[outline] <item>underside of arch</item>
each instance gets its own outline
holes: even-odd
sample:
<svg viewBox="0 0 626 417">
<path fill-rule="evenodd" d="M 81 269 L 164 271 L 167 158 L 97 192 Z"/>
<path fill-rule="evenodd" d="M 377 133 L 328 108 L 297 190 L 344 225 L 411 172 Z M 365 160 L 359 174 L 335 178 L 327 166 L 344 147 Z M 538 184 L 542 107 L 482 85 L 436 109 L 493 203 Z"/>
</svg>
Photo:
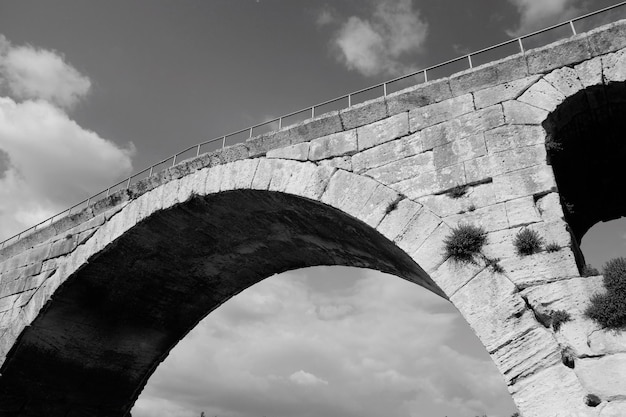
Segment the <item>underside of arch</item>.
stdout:
<svg viewBox="0 0 626 417">
<path fill-rule="evenodd" d="M 59 288 L 30 327 L 26 329 L 7 356 L 0 372 L 0 411 L 2 415 L 17 416 L 45 415 L 49 417 L 78 415 L 122 416 L 127 414 L 148 378 L 173 347 L 205 316 L 234 295 L 273 274 L 304 267 L 320 265 L 342 265 L 375 269 L 413 281 L 443 296 L 443 292 L 408 255 L 370 226 L 336 209 L 311 200 L 275 192 L 240 190 L 193 198 L 187 202 L 153 214 L 95 255 Z"/>
<path fill-rule="evenodd" d="M 578 243 L 586 232 L 597 222 L 612 220 L 626 215 L 626 194 L 623 189 L 626 179 L 626 83 L 618 82 L 589 87 L 566 99 L 555 111 L 550 114 L 544 124 L 548 136 L 546 144 L 549 161 L 553 168 L 566 219 Z"/>
</svg>

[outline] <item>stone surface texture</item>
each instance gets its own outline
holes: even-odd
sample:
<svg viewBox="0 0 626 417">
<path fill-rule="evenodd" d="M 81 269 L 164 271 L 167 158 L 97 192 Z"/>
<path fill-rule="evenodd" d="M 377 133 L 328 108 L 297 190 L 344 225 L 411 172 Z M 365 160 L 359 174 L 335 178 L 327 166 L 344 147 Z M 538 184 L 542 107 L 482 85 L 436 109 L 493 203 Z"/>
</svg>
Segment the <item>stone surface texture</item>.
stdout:
<svg viewBox="0 0 626 417">
<path fill-rule="evenodd" d="M 547 46 L 327 114 L 250 139 L 240 144 L 184 161 L 0 248 L 0 416 L 126 416 L 150 374 L 176 343 L 206 314 L 244 289 L 275 273 L 315 265 L 345 265 L 377 269 L 414 282 L 453 302 L 484 345 L 500 371 L 523 417 L 605 417 L 626 415 L 626 335 L 603 330 L 583 315 L 592 294 L 604 291 L 601 277 L 581 277 L 579 245 L 569 229 L 546 146 L 545 120 L 555 111 L 571 104 L 570 97 L 587 91 L 591 106 L 598 87 L 622 103 L 626 76 L 626 21 L 621 21 Z M 445 256 L 444 241 L 460 223 L 484 227 L 488 241 L 476 262 L 463 264 Z M 512 245 L 516 234 L 527 227 L 538 232 L 545 245 L 534 255 L 519 256 Z M 572 318 L 556 332 L 545 319 L 558 309 L 569 312 Z M 588 394 L 596 395 L 602 402 L 593 408 L 584 402 Z M 546 252 L 546 243 L 554 243 L 559 250 Z"/>
</svg>

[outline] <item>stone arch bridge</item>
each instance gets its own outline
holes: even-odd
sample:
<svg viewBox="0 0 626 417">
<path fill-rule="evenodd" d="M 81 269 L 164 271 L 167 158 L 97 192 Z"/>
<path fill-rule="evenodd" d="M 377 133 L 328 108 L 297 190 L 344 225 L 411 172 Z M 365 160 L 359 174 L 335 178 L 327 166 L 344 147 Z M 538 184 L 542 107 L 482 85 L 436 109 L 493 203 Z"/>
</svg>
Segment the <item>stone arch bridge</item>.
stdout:
<svg viewBox="0 0 626 417">
<path fill-rule="evenodd" d="M 569 39 L 319 117 L 184 162 L 89 206 L 0 250 L 0 416 L 126 416 L 150 375 L 179 340 L 211 311 L 242 290 L 275 273 L 315 265 L 346 265 L 380 270 L 419 284 L 453 303 L 474 330 L 497 365 L 523 417 L 626 416 L 626 336 L 601 330 L 582 314 L 592 293 L 603 291 L 602 277 L 581 277 L 580 238 L 594 223 L 626 215 L 624 183 L 626 92 L 626 22 L 622 21 Z M 486 263 L 458 264 L 444 256 L 443 241 L 460 222 L 481 225 L 487 232 L 486 256 L 497 259 L 504 272 L 495 272 Z M 531 228 L 559 250 L 519 257 L 511 242 L 521 228 Z M 567 311 L 573 317 L 556 332 L 545 318 L 558 309 Z"/>
</svg>

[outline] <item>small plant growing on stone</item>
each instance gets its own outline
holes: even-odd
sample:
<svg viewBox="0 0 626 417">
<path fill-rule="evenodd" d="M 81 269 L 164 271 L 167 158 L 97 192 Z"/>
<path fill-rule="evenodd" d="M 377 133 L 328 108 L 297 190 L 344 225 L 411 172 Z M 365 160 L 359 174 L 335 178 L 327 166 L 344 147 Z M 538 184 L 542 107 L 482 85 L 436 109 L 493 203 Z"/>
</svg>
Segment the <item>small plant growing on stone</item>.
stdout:
<svg viewBox="0 0 626 417">
<path fill-rule="evenodd" d="M 476 210 L 476 206 L 473 204 L 471 204 L 468 208 L 467 210 L 470 212 L 472 212 Z"/>
<path fill-rule="evenodd" d="M 551 253 L 556 252 L 560 250 L 560 246 L 555 242 L 550 242 L 552 243 L 547 244 L 545 248 L 547 252 Z"/>
<path fill-rule="evenodd" d="M 518 232 L 515 238 L 513 243 L 516 249 L 517 255 L 524 256 L 531 255 L 535 253 L 540 251 L 543 243 L 543 240 L 536 231 L 531 229 L 525 228 Z"/>
<path fill-rule="evenodd" d="M 450 189 L 446 194 L 451 198 L 456 199 L 460 198 L 466 194 L 468 187 L 467 185 L 458 185 Z"/>
<path fill-rule="evenodd" d="M 606 263 L 603 268 L 604 276 L 604 285 L 607 291 L 603 294 L 596 294 L 591 297 L 589 306 L 585 311 L 585 315 L 598 323 L 604 328 L 619 330 L 626 329 L 626 258 L 616 258 Z"/>
<path fill-rule="evenodd" d="M 485 262 L 486 266 L 494 273 L 499 273 L 501 274 L 505 272 L 503 267 L 499 264 L 500 259 L 498 258 L 490 258 L 486 256 L 482 255 L 481 257 Z"/>
<path fill-rule="evenodd" d="M 444 242 L 445 248 L 445 256 L 451 258 L 455 261 L 461 263 L 476 263 L 475 257 L 480 254 L 482 248 L 486 241 L 486 231 L 481 227 L 475 226 L 468 224 L 461 224 L 453 228 L 451 234 L 445 238 Z"/>
<path fill-rule="evenodd" d="M 586 264 L 582 269 L 581 274 L 582 277 L 587 277 L 600 275 L 600 272 L 590 264 Z"/>
<path fill-rule="evenodd" d="M 595 407 L 601 403 L 601 400 L 597 395 L 593 394 L 588 394 L 585 398 L 585 404 L 591 407 Z"/>
<path fill-rule="evenodd" d="M 551 316 L 552 322 L 552 327 L 555 332 L 559 331 L 562 324 L 571 320 L 571 317 L 569 313 L 563 310 L 557 310 L 553 312 L 552 312 Z"/>
<path fill-rule="evenodd" d="M 395 200 L 386 208 L 385 213 L 386 214 L 388 214 L 397 208 L 399 200 Z"/>
</svg>

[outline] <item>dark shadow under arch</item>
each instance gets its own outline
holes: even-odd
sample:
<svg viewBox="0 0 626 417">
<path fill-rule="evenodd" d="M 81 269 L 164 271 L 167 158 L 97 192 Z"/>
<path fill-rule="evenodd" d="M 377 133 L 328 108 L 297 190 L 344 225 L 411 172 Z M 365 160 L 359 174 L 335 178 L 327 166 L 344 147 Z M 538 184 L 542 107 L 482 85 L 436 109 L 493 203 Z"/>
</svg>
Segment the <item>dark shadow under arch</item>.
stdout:
<svg viewBox="0 0 626 417">
<path fill-rule="evenodd" d="M 8 355 L 0 371 L 0 414 L 10 416 L 122 416 L 128 413 L 148 378 L 176 343 L 205 316 L 234 295 L 267 277 L 280 272 L 316 265 L 344 265 L 374 269 L 413 281 L 442 296 L 442 292 L 408 255 L 370 226 L 338 210 L 314 201 L 275 192 L 240 190 L 193 198 L 187 202 L 157 213 L 135 226 L 101 252 L 96 254 L 58 289 L 32 324 L 23 333 Z"/>
<path fill-rule="evenodd" d="M 589 87 L 568 98 L 551 113 L 543 124 L 547 134 L 546 146 L 548 153 L 548 161 L 553 168 L 566 219 L 576 240 L 580 244 L 583 235 L 597 222 L 612 220 L 626 215 L 626 193 L 623 188 L 626 183 L 626 83 L 612 83 L 606 86 L 602 85 Z"/>
</svg>

